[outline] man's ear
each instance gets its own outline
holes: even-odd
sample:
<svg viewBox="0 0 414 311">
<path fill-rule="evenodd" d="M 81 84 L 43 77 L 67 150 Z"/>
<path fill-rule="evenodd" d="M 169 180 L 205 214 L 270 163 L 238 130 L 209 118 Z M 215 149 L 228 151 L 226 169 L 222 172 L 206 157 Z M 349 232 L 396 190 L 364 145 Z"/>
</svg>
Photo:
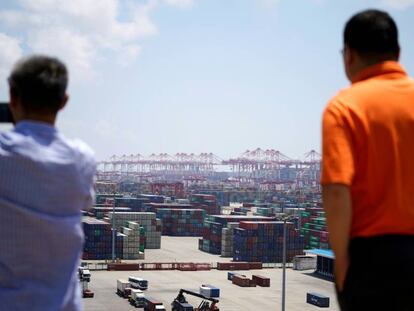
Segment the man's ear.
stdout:
<svg viewBox="0 0 414 311">
<path fill-rule="evenodd" d="M 66 92 L 63 99 L 63 100 L 59 108 L 59 110 L 61 110 L 65 107 L 67 102 L 68 102 L 69 98 L 69 96 Z"/>
<path fill-rule="evenodd" d="M 401 53 L 401 51 L 400 47 L 398 47 L 398 51 L 396 56 L 396 60 L 399 61 Z"/>
<path fill-rule="evenodd" d="M 18 107 L 18 102 L 19 102 L 18 98 L 12 90 L 10 88 L 9 93 L 9 104 L 11 109 L 16 109 L 17 105 Z"/>
<path fill-rule="evenodd" d="M 354 63 L 355 59 L 355 51 L 352 49 L 348 47 L 347 49 L 346 47 L 344 58 L 345 56 L 345 61 L 347 65 L 352 65 Z"/>
</svg>

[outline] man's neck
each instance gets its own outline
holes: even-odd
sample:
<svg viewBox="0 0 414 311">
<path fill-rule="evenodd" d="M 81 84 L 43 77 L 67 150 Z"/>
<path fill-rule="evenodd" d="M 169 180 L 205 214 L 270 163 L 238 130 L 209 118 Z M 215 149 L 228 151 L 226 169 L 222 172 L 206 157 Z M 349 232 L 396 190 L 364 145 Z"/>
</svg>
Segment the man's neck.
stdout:
<svg viewBox="0 0 414 311">
<path fill-rule="evenodd" d="M 380 56 L 376 58 L 359 58 L 359 59 L 353 70 L 353 77 L 357 76 L 358 75 L 363 71 L 370 67 L 374 66 L 387 61 L 398 61 L 398 57 Z"/>
<path fill-rule="evenodd" d="M 17 120 L 16 119 L 16 123 L 20 121 L 25 121 L 23 120 L 29 121 L 33 121 L 45 123 L 49 124 L 53 126 L 55 125 L 56 119 L 56 115 L 52 115 L 50 114 L 46 115 L 30 114 L 26 114 Z"/>
</svg>

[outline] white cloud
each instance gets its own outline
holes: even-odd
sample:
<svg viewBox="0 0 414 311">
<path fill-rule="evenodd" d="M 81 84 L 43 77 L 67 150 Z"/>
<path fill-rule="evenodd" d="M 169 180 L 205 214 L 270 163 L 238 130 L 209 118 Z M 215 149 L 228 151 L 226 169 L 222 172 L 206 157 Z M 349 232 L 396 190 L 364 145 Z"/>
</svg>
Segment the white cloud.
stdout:
<svg viewBox="0 0 414 311">
<path fill-rule="evenodd" d="M 140 39 L 157 34 L 158 30 L 151 18 L 152 12 L 162 3 L 180 7 L 192 6 L 193 0 L 146 0 L 140 1 L 120 0 L 16 0 L 17 8 L 12 10 L 0 10 L 0 24 L 5 33 L 0 39 L 1 46 L 6 46 L 0 53 L 0 64 L 6 65 L 1 69 L 9 71 L 11 63 L 22 55 L 21 45 L 30 53 L 46 53 L 57 56 L 67 63 L 74 81 L 83 81 L 94 77 L 96 73 L 95 65 L 97 61 L 105 60 L 105 55 L 110 55 L 122 65 L 127 65 L 134 61 L 141 50 Z M 14 39 L 11 34 L 19 33 L 21 41 Z M 13 58 L 9 55 L 14 54 L 18 56 Z"/>
<path fill-rule="evenodd" d="M 192 0 L 164 0 L 164 2 L 170 5 L 176 6 L 180 7 L 185 8 L 191 7 L 194 3 L 194 1 Z"/>
<path fill-rule="evenodd" d="M 93 70 L 92 65 L 96 52 L 91 41 L 87 36 L 81 34 L 65 28 L 54 28 L 48 29 L 42 28 L 34 29 L 29 31 L 28 34 L 27 44 L 31 49 L 37 53 L 42 53 L 56 55 L 69 62 L 70 62 L 70 71 L 76 73 L 75 77 L 89 78 L 93 78 Z"/>
<path fill-rule="evenodd" d="M 12 66 L 22 55 L 22 51 L 19 40 L 15 38 L 9 36 L 3 33 L 0 33 L 0 95 L 2 98 L 6 98 L 7 90 L 6 85 L 6 79 Z"/>
<path fill-rule="evenodd" d="M 414 5 L 414 0 L 382 0 L 383 3 L 391 7 L 399 9 L 403 9 Z"/>
</svg>

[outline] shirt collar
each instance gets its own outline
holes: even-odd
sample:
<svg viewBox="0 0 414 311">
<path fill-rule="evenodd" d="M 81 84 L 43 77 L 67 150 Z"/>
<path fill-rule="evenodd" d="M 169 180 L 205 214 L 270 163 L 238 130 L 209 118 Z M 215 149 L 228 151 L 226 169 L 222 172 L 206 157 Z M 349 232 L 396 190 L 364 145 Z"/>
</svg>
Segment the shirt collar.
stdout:
<svg viewBox="0 0 414 311">
<path fill-rule="evenodd" d="M 33 132 L 39 132 L 47 134 L 53 134 L 57 133 L 57 131 L 56 127 L 51 124 L 43 122 L 30 120 L 23 120 L 21 121 L 20 121 L 16 124 L 15 129 L 18 132 L 24 132 L 28 131 Z"/>
<path fill-rule="evenodd" d="M 407 76 L 407 74 L 402 66 L 399 62 L 395 61 L 385 61 L 374 65 L 369 67 L 362 70 L 352 79 L 352 83 L 360 82 L 361 81 L 378 76 L 389 74 L 396 74 L 399 76 Z"/>
</svg>

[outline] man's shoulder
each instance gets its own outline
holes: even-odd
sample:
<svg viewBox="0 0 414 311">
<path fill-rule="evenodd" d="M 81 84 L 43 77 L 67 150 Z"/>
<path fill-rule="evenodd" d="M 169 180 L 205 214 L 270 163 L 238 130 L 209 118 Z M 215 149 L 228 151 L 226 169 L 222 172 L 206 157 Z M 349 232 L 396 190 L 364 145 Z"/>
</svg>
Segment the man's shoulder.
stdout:
<svg viewBox="0 0 414 311">
<path fill-rule="evenodd" d="M 341 90 L 334 96 L 330 99 L 325 107 L 324 113 L 331 112 L 340 113 L 340 112 L 345 110 L 348 108 L 349 102 L 348 98 L 350 93 L 352 92 L 351 87 L 348 87 Z"/>
<path fill-rule="evenodd" d="M 96 165 L 96 161 L 95 154 L 92 148 L 80 139 L 68 139 L 64 138 L 64 139 L 67 144 L 74 152 L 79 159 L 80 160 L 86 161 L 92 165 Z"/>
<path fill-rule="evenodd" d="M 359 103 L 364 102 L 369 98 L 370 100 L 376 94 L 379 89 L 370 81 L 367 80 L 352 84 L 348 87 L 342 89 L 334 96 L 330 100 L 324 110 L 333 110 L 337 112 L 343 112 L 353 110 L 358 110 Z"/>
</svg>

